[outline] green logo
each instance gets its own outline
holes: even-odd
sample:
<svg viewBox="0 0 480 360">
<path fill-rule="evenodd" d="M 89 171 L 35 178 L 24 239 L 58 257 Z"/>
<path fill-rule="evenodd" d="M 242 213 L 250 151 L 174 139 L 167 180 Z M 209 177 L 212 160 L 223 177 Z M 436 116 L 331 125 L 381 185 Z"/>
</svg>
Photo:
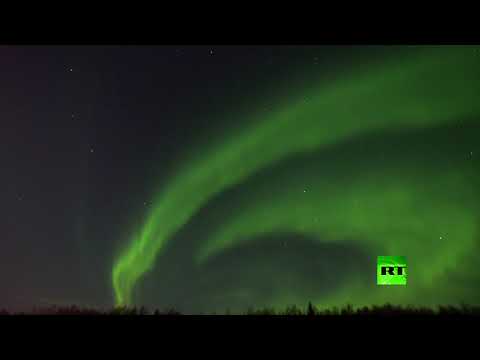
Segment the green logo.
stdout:
<svg viewBox="0 0 480 360">
<path fill-rule="evenodd" d="M 407 271 L 406 256 L 378 256 L 377 261 L 377 285 L 407 285 Z"/>
</svg>

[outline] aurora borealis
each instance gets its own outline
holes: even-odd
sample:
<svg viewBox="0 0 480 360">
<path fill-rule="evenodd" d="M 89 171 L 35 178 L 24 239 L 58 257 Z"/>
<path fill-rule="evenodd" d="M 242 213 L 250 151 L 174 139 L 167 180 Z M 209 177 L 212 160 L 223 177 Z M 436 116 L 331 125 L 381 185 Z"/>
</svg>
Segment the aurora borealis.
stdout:
<svg viewBox="0 0 480 360">
<path fill-rule="evenodd" d="M 186 159 L 160 191 L 146 220 L 114 264 L 112 275 L 117 304 L 133 304 L 133 288 L 161 260 L 160 256 L 171 239 L 213 202 L 216 209 L 216 223 L 200 234 L 191 261 L 200 268 L 224 253 L 263 239 L 307 237 L 311 242 L 323 244 L 350 242 L 357 245 L 373 259 L 379 254 L 403 254 L 410 260 L 411 283 L 407 289 L 373 289 L 354 276 L 326 297 L 321 290 L 310 299 L 320 305 L 349 301 L 358 304 L 387 301 L 404 303 L 421 301 L 419 295 L 445 285 L 442 278 L 449 271 L 461 272 L 465 260 L 478 246 L 479 174 L 468 149 L 475 146 L 480 108 L 479 60 L 470 47 L 419 48 L 409 56 L 353 71 L 329 84 L 322 84 L 260 115 L 243 128 L 211 141 L 211 145 L 200 147 L 194 159 Z M 276 297 L 270 296 L 269 300 L 274 306 L 299 299 L 299 293 L 280 284 L 285 289 Z M 355 262 L 357 257 L 345 255 L 344 262 Z M 254 283 L 257 275 L 249 274 Z M 459 137 L 447 137 L 454 132 Z"/>
<path fill-rule="evenodd" d="M 480 46 L 158 46 L 78 46 L 0 47 L 4 91 L 0 103 L 4 127 L 0 135 L 4 146 L 2 183 L 5 194 L 1 207 L 4 238 L 0 255 L 0 308 L 24 309 L 43 304 L 73 304 L 106 308 L 116 305 L 145 305 L 151 309 L 172 307 L 186 314 L 242 312 L 248 308 L 302 306 L 309 302 L 319 307 L 392 303 L 420 305 L 480 303 L 480 272 L 477 267 L 480 244 Z M 408 286 L 376 286 L 376 262 L 379 255 L 405 256 L 408 264 Z"/>
</svg>

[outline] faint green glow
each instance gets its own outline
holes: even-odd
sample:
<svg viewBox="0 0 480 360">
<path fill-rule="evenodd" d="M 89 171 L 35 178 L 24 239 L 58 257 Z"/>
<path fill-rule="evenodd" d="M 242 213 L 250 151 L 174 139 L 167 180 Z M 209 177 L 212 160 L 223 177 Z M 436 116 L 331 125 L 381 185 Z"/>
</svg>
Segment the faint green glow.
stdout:
<svg viewBox="0 0 480 360">
<path fill-rule="evenodd" d="M 278 105 L 276 110 L 233 135 L 223 139 L 184 163 L 158 195 L 147 221 L 114 264 L 112 278 L 117 305 L 133 303 L 132 292 L 135 285 L 155 264 L 155 260 L 168 240 L 217 194 L 238 185 L 261 169 L 283 161 L 294 155 L 321 149 L 352 138 L 375 132 L 409 129 L 423 129 L 449 123 L 459 118 L 477 116 L 480 112 L 479 62 L 472 49 L 467 47 L 427 48 L 409 58 L 366 69 L 328 85 L 320 84 L 316 90 L 304 95 L 310 100 Z M 354 238 L 370 247 L 381 246 L 388 254 L 407 254 L 414 268 L 420 257 L 432 250 L 429 246 L 423 246 L 418 242 L 431 235 L 431 230 L 446 222 L 451 236 L 458 240 L 439 242 L 430 267 L 418 279 L 418 284 L 428 284 L 434 277 L 468 251 L 473 243 L 478 206 L 474 200 L 477 193 L 469 180 L 473 174 L 460 167 L 453 172 L 430 169 L 401 178 L 392 170 L 332 181 L 315 179 L 314 186 L 302 197 L 287 191 L 279 197 L 261 203 L 252 198 L 250 209 L 222 225 L 206 242 L 196 261 L 205 261 L 216 253 L 238 242 L 259 234 L 280 231 L 311 233 L 335 241 Z M 461 204 L 450 201 L 443 189 L 457 187 L 461 195 L 471 194 L 471 200 Z M 350 288 L 341 290 L 331 299 L 340 299 L 347 291 L 360 299 L 370 300 L 368 293 L 352 284 Z M 436 177 L 431 189 L 425 189 L 425 177 Z M 318 221 L 312 221 L 311 213 L 319 213 Z"/>
</svg>

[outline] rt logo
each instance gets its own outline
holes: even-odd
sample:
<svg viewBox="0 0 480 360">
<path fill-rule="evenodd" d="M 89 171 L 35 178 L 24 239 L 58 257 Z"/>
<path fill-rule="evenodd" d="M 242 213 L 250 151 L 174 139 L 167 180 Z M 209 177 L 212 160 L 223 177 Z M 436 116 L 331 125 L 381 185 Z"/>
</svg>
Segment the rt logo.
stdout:
<svg viewBox="0 0 480 360">
<path fill-rule="evenodd" d="M 377 261 L 377 285 L 407 285 L 407 273 L 406 256 L 378 256 Z"/>
</svg>

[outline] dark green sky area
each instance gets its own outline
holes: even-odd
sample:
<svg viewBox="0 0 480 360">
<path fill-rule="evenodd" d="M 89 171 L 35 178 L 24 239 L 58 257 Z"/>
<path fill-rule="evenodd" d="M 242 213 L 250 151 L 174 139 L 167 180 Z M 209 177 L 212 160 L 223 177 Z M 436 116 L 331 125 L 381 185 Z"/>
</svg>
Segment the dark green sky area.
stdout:
<svg viewBox="0 0 480 360">
<path fill-rule="evenodd" d="M 106 46 L 8 47 L 0 47 L 3 85 L 0 109 L 4 130 L 1 135 L 4 201 L 0 204 L 1 227 L 4 231 L 0 263 L 0 308 L 21 309 L 52 303 L 107 307 L 116 304 L 136 304 L 151 307 L 174 307 L 187 313 L 241 311 L 251 307 L 314 303 L 319 306 L 364 305 L 388 302 L 406 304 L 480 303 L 480 275 L 476 257 L 480 249 L 480 49 L 474 46 L 173 46 L 139 47 Z M 376 286 L 376 257 L 380 255 L 407 256 L 408 286 Z"/>
<path fill-rule="evenodd" d="M 471 119 L 459 119 L 456 124 L 418 131 L 373 134 L 332 146 L 324 151 L 295 156 L 284 162 L 263 170 L 237 187 L 224 192 L 214 198 L 194 216 L 192 220 L 178 233 L 157 260 L 157 264 L 138 289 L 138 296 L 148 298 L 151 303 L 176 304 L 182 308 L 203 311 L 229 306 L 233 310 L 240 310 L 248 306 L 282 306 L 289 303 L 303 303 L 309 299 L 320 299 L 353 282 L 366 291 L 392 297 L 387 300 L 394 302 L 399 290 L 417 297 L 399 298 L 402 303 L 427 304 L 469 302 L 478 303 L 480 294 L 478 289 L 479 273 L 476 269 L 477 262 L 473 254 L 480 250 L 479 236 L 476 227 L 474 243 L 466 256 L 459 259 L 457 265 L 451 268 L 446 267 L 431 288 L 418 290 L 379 288 L 375 284 L 376 256 L 385 252 L 380 244 L 371 248 L 354 234 L 337 242 L 331 242 L 328 238 L 314 237 L 300 233 L 281 231 L 253 237 L 214 256 L 204 264 L 196 264 L 194 259 L 218 224 L 226 223 L 251 210 L 252 206 L 282 196 L 287 192 L 297 192 L 300 197 L 305 187 L 309 191 L 318 183 L 340 184 L 339 188 L 354 186 L 356 178 L 363 175 L 374 177 L 378 173 L 407 180 L 418 176 L 425 189 L 433 185 L 431 175 L 463 170 L 470 171 L 477 176 L 467 179 L 473 183 L 464 185 L 477 189 L 480 184 L 477 163 L 469 156 L 471 149 L 478 147 L 479 122 Z M 398 223 L 405 227 L 403 220 L 386 225 L 393 233 L 399 231 L 404 240 L 412 248 L 424 248 L 424 258 L 414 259 L 409 263 L 417 272 L 433 258 L 448 259 L 449 253 L 443 252 L 444 246 L 461 246 L 460 241 L 447 236 L 448 229 L 443 225 L 450 222 L 439 212 L 438 228 L 425 229 L 423 244 L 418 244 L 408 239 L 408 229 L 398 229 Z M 447 185 L 441 190 L 447 201 L 454 201 L 456 206 L 475 206 L 479 197 L 457 196 L 463 190 Z M 343 293 L 338 302 L 370 303 L 362 300 L 362 296 L 352 291 L 351 295 Z M 322 218 L 322 211 L 313 211 L 306 216 Z M 425 209 L 424 199 L 419 198 L 414 206 Z M 188 286 L 180 287 L 176 284 L 179 278 L 185 279 Z M 410 283 L 415 284 L 415 273 L 410 269 Z M 163 289 L 151 298 L 147 294 L 155 294 L 155 289 Z M 380 211 L 389 212 L 388 203 Z"/>
</svg>

